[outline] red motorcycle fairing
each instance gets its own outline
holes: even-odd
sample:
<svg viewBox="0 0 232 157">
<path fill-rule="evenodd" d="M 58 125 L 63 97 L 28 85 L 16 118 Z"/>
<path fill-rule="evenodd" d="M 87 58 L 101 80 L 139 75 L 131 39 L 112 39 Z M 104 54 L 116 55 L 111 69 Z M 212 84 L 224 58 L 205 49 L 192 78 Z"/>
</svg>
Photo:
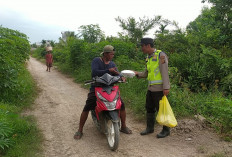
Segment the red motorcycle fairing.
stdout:
<svg viewBox="0 0 232 157">
<path fill-rule="evenodd" d="M 114 86 L 113 86 L 111 91 L 109 95 L 106 91 L 104 91 L 102 87 L 95 87 L 95 95 L 97 91 L 98 92 L 107 100 L 107 101 L 112 102 L 115 98 L 117 94 L 118 91 L 120 95 L 119 87 L 116 85 Z M 97 94 L 96 96 L 98 97 Z"/>
<path fill-rule="evenodd" d="M 120 110 L 121 106 L 121 102 L 120 95 L 119 87 L 117 85 L 113 86 L 111 91 L 109 95 L 106 91 L 104 91 L 102 87 L 95 87 L 95 94 L 97 98 L 97 105 L 95 109 L 96 114 L 98 121 L 99 119 L 99 112 L 104 111 Z M 104 100 L 102 100 L 102 97 L 103 97 Z M 108 104 L 108 107 L 105 105 Z M 99 98 L 100 96 L 101 98 Z"/>
</svg>

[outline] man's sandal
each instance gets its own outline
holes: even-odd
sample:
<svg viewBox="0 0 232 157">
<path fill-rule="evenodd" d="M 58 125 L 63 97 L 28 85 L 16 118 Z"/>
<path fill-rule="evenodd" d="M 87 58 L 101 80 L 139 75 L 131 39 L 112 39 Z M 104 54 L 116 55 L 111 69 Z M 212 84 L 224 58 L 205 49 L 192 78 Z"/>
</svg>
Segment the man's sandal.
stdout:
<svg viewBox="0 0 232 157">
<path fill-rule="evenodd" d="M 83 133 L 78 131 L 74 134 L 74 139 L 78 140 L 82 138 L 81 137 L 83 136 Z"/>
<path fill-rule="evenodd" d="M 123 127 L 125 128 L 121 128 L 120 131 L 126 134 L 132 134 L 132 131 L 127 127 Z"/>
</svg>

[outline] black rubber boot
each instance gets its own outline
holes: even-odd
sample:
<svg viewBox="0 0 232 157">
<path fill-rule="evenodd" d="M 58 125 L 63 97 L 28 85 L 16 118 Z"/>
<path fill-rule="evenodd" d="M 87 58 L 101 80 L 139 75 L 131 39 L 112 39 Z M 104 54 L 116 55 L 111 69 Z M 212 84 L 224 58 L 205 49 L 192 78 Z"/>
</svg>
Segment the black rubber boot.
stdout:
<svg viewBox="0 0 232 157">
<path fill-rule="evenodd" d="M 155 114 L 153 113 L 147 113 L 147 128 L 145 130 L 140 133 L 140 135 L 146 135 L 154 132 L 154 126 L 155 118 Z"/>
<path fill-rule="evenodd" d="M 165 127 L 164 125 L 162 130 L 158 135 L 157 133 L 157 138 L 163 138 L 169 135 L 170 135 L 170 128 L 166 126 Z"/>
</svg>

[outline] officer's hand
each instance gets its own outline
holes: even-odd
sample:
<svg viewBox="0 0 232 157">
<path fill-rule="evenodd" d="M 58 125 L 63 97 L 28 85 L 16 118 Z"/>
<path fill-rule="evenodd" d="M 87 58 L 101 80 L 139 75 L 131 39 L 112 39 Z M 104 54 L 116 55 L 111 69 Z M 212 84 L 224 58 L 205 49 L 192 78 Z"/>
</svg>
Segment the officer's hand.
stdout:
<svg viewBox="0 0 232 157">
<path fill-rule="evenodd" d="M 126 78 L 125 77 L 121 77 L 122 81 L 125 82 L 126 82 Z"/>
<path fill-rule="evenodd" d="M 135 76 L 138 76 L 138 72 L 137 71 L 133 71 L 135 74 Z"/>
<path fill-rule="evenodd" d="M 169 89 L 164 89 L 163 92 L 163 93 L 166 97 L 169 93 Z"/>
</svg>

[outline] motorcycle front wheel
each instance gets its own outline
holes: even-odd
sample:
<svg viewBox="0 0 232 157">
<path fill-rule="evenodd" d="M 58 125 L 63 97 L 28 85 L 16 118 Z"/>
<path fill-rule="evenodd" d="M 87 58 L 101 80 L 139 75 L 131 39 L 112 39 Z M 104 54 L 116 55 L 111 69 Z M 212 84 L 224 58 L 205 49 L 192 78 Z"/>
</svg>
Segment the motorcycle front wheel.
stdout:
<svg viewBox="0 0 232 157">
<path fill-rule="evenodd" d="M 108 144 L 111 150 L 114 151 L 118 148 L 119 142 L 120 133 L 119 132 L 119 127 L 118 122 L 113 122 L 110 120 L 108 120 L 107 125 L 107 135 L 106 133 Z"/>
</svg>

